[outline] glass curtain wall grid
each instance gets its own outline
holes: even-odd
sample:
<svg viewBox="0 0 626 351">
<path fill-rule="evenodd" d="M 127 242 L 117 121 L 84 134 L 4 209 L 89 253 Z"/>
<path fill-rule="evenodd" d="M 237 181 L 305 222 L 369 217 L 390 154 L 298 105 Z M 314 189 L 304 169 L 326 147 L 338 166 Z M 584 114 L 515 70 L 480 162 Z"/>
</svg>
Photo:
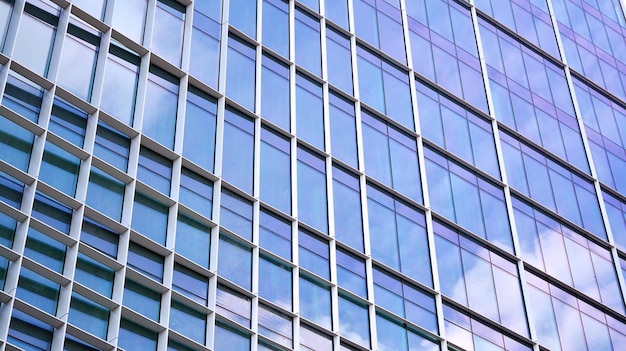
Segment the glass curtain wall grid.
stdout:
<svg viewBox="0 0 626 351">
<path fill-rule="evenodd" d="M 625 350 L 626 341 L 626 2 L 613 0 L 0 0 L 0 350 L 201 350 L 214 351 L 513 350 Z"/>
</svg>

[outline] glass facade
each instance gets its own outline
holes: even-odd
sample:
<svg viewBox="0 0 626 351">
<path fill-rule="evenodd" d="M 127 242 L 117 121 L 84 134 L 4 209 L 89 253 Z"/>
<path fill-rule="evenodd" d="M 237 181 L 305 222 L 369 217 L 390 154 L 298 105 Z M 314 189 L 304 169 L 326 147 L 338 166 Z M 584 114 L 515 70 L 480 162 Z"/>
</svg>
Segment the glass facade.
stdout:
<svg viewBox="0 0 626 351">
<path fill-rule="evenodd" d="M 622 0 L 0 0 L 0 350 L 396 351 L 626 350 L 626 2 Z"/>
</svg>

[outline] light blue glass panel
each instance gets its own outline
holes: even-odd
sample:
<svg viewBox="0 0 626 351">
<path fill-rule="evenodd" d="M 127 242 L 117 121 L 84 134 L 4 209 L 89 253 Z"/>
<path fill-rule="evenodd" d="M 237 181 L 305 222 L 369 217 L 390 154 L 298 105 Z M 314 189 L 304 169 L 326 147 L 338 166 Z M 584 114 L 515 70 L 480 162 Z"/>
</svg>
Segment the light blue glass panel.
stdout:
<svg viewBox="0 0 626 351">
<path fill-rule="evenodd" d="M 225 325 L 222 323 L 217 323 L 215 330 L 215 338 L 214 347 L 215 351 L 247 350 L 251 349 L 250 348 L 250 336 L 242 332 Z"/>
<path fill-rule="evenodd" d="M 106 0 L 71 0 L 72 3 L 93 16 L 98 19 L 102 20 L 106 3 Z"/>
<path fill-rule="evenodd" d="M 316 83 L 298 74 L 296 89 L 296 111 L 297 135 L 304 140 L 316 147 L 322 150 L 324 149 L 324 123 L 323 112 L 322 87 Z"/>
<path fill-rule="evenodd" d="M 154 25 L 152 36 L 152 48 L 153 52 L 176 66 L 180 66 L 183 38 L 183 29 L 185 17 L 185 6 L 175 1 L 167 0 L 160 0 L 156 2 Z"/>
<path fill-rule="evenodd" d="M 252 242 L 252 233 L 253 229 L 252 224 L 252 211 L 253 213 L 252 203 L 246 199 L 226 189 L 222 189 L 220 216 L 220 224 L 236 234 Z"/>
<path fill-rule="evenodd" d="M 247 117 L 239 114 L 232 110 L 227 109 L 225 114 L 224 133 L 224 141 L 222 175 L 225 180 L 230 183 L 251 194 L 252 190 L 254 138 L 254 122 Z"/>
<path fill-rule="evenodd" d="M 84 112 L 74 106 L 59 98 L 55 98 L 48 126 L 48 130 L 79 147 L 83 147 L 84 136 L 87 123 L 88 115 Z"/>
<path fill-rule="evenodd" d="M 260 296 L 285 309 L 290 311 L 292 308 L 292 272 L 290 267 L 282 263 L 264 256 L 259 259 L 259 276 L 264 278 L 259 280 L 259 296 Z"/>
<path fill-rule="evenodd" d="M 209 264 L 211 228 L 208 227 L 184 215 L 179 215 L 177 223 L 176 236 L 176 242 L 175 251 L 179 254 L 205 268 L 209 268 Z"/>
<path fill-rule="evenodd" d="M 330 121 L 331 146 L 333 156 L 346 163 L 356 169 L 358 165 L 356 131 L 356 123 L 354 105 L 334 94 L 329 94 L 330 103 L 329 107 Z"/>
<path fill-rule="evenodd" d="M 320 23 L 316 20 L 312 18 L 300 11 L 296 11 L 295 19 L 295 58 L 298 65 L 306 69 L 317 76 L 321 76 L 321 54 L 320 31 Z"/>
<path fill-rule="evenodd" d="M 376 323 L 379 349 L 384 350 L 408 350 L 408 346 L 407 331 L 402 326 L 391 320 L 377 313 L 376 318 Z"/>
<path fill-rule="evenodd" d="M 298 199 L 299 219 L 305 223 L 326 234 L 328 230 L 328 224 L 326 186 L 326 178 L 324 161 L 306 150 L 299 147 L 298 152 Z"/>
<path fill-rule="evenodd" d="M 178 86 L 179 82 L 177 78 L 161 69 L 155 66 L 150 66 L 150 73 L 146 90 L 146 103 L 144 106 L 144 110 L 142 126 L 142 132 L 153 139 L 167 147 L 173 150 L 176 125 L 176 121 L 178 98 Z"/>
<path fill-rule="evenodd" d="M 70 305 L 70 309 L 68 317 L 68 322 L 100 338 L 105 339 L 108 327 L 109 310 L 102 306 L 76 293 L 72 293 L 72 297 Z"/>
<path fill-rule="evenodd" d="M 263 44 L 277 53 L 287 58 L 289 57 L 289 8 L 288 4 L 282 0 L 264 0 L 262 8 L 263 10 Z"/>
<path fill-rule="evenodd" d="M 326 33 L 327 39 L 326 44 L 328 67 L 328 77 L 329 83 L 341 89 L 349 94 L 353 94 L 353 83 L 350 44 L 350 40 L 332 29 L 328 29 Z"/>
<path fill-rule="evenodd" d="M 169 328 L 176 331 L 185 336 L 201 344 L 205 344 L 206 334 L 206 328 L 207 324 L 206 319 L 206 315 L 203 313 L 176 301 L 172 301 L 170 312 Z"/>
<path fill-rule="evenodd" d="M 139 155 L 139 161 L 137 169 L 137 179 L 158 191 L 166 195 L 170 194 L 172 170 L 172 161 L 151 150 L 144 147 L 141 147 Z"/>
<path fill-rule="evenodd" d="M 339 297 L 339 331 L 341 335 L 364 347 L 369 348 L 370 344 L 369 317 L 368 310 L 364 307 L 341 295 Z"/>
<path fill-rule="evenodd" d="M 329 243 L 323 239 L 319 238 L 315 234 L 311 234 L 300 229 L 298 233 L 299 253 L 299 263 L 300 267 L 316 274 L 325 279 L 330 280 L 329 255 Z"/>
<path fill-rule="evenodd" d="M 216 134 L 216 110 L 217 108 L 215 99 L 190 86 L 187 99 L 183 144 L 183 156 L 195 163 L 211 172 L 214 172 L 214 165 Z"/>
<path fill-rule="evenodd" d="M 326 17 L 335 23 L 347 30 L 349 29 L 348 9 L 348 5 L 347 0 L 333 0 L 331 1 L 327 1 L 324 3 L 325 7 Z"/>
<path fill-rule="evenodd" d="M 159 321 L 160 305 L 161 295 L 139 283 L 132 280 L 126 280 L 124 290 L 123 305 L 155 321 Z"/>
<path fill-rule="evenodd" d="M 24 251 L 24 255 L 56 272 L 61 274 L 63 270 L 65 258 L 66 248 L 64 244 L 41 232 L 31 228 L 29 228 L 26 244 Z"/>
<path fill-rule="evenodd" d="M 101 103 L 101 109 L 128 125 L 132 125 L 133 121 L 136 93 L 140 59 L 137 55 L 119 47 L 115 46 L 111 46 L 109 55 L 107 61 Z"/>
<path fill-rule="evenodd" d="M 2 98 L 2 104 L 17 113 L 33 122 L 37 122 L 39 118 L 44 90 L 42 87 L 34 83 L 28 79 L 18 74 L 14 74 L 11 70 L 6 83 L 4 94 Z"/>
<path fill-rule="evenodd" d="M 130 153 L 130 138 L 114 129 L 102 122 L 100 122 L 97 127 L 96 138 L 93 151 L 94 155 L 125 172 L 127 170 L 129 151 Z"/>
<path fill-rule="evenodd" d="M 142 194 L 138 193 L 135 196 L 132 219 L 131 224 L 131 228 L 153 240 L 160 244 L 164 245 L 165 242 L 168 218 L 168 207 Z"/>
<path fill-rule="evenodd" d="M 141 44 L 143 41 L 143 34 L 148 1 L 146 0 L 128 0 L 116 2 L 113 11 L 113 17 L 112 24 L 114 28 L 136 42 Z"/>
<path fill-rule="evenodd" d="M 251 249 L 223 235 L 220 235 L 218 261 L 218 275 L 222 276 L 232 282 L 248 290 L 251 290 L 252 256 Z"/>
<path fill-rule="evenodd" d="M 157 333 L 147 329 L 123 317 L 120 325 L 118 345 L 123 348 L 128 350 L 139 349 L 148 351 L 157 349 Z"/>
<path fill-rule="evenodd" d="M 191 171 L 186 168 L 182 168 L 181 175 L 181 184 L 179 194 L 179 201 L 190 208 L 203 215 L 209 218 L 212 218 L 212 209 L 213 187 L 212 182 L 204 178 L 196 173 Z"/>
<path fill-rule="evenodd" d="M 338 240 L 360 251 L 364 251 L 363 232 L 363 223 L 361 210 L 360 187 L 357 177 L 346 172 L 338 167 L 333 167 L 333 174 L 334 213 L 335 223 L 335 235 Z"/>
<path fill-rule="evenodd" d="M 74 196 L 78 179 L 78 173 L 81 161 L 79 158 L 52 143 L 47 142 L 45 148 L 41 165 L 39 179 L 54 187 L 70 196 Z"/>
<path fill-rule="evenodd" d="M 261 106 L 261 116 L 265 119 L 288 131 L 290 130 L 290 96 L 289 73 L 289 68 L 281 64 L 267 56 L 263 56 L 261 97 L 262 101 Z"/>
<path fill-rule="evenodd" d="M 124 183 L 111 176 L 97 168 L 93 167 L 92 168 L 90 175 L 86 201 L 86 204 L 103 213 L 115 220 L 120 221 L 121 219 L 123 200 L 125 187 Z"/>
<path fill-rule="evenodd" d="M 214 88 L 217 88 L 218 76 L 218 70 L 220 47 L 219 34 L 220 36 L 220 9 L 221 2 L 212 1 L 218 7 L 217 11 L 212 9 L 209 15 L 197 10 L 204 4 L 210 4 L 211 2 L 196 3 L 195 8 L 191 41 L 191 51 L 189 67 L 190 74 L 194 76 Z M 217 19 L 206 17 L 212 14 L 217 14 Z"/>
<path fill-rule="evenodd" d="M 229 14 L 230 20 L 230 24 L 242 32 L 251 37 L 256 39 L 256 29 L 257 7 L 257 0 L 232 0 L 230 3 Z"/>
<path fill-rule="evenodd" d="M 68 34 L 64 42 L 59 72 L 64 72 L 58 76 L 58 84 L 83 99 L 89 101 L 90 99 L 98 48 L 100 41 L 99 32 L 85 26 L 90 31 L 88 31 L 70 22 L 68 29 Z"/>
<path fill-rule="evenodd" d="M 107 297 L 111 297 L 113 289 L 113 282 L 115 271 L 92 258 L 89 257 L 82 253 L 79 253 L 77 258 L 76 269 L 74 276 L 75 281 Z"/>
<path fill-rule="evenodd" d="M 55 315 L 57 308 L 57 302 L 60 290 L 60 286 L 51 280 L 40 275 L 27 268 L 22 267 L 20 271 L 20 275 L 16 292 L 15 297 L 32 305 L 50 314 Z"/>
<path fill-rule="evenodd" d="M 30 154 L 34 137 L 32 133 L 16 124 L 3 116 L 0 116 L 0 147 L 3 151 L 0 155 L 0 159 L 25 172 L 27 171 L 30 160 Z"/>
<path fill-rule="evenodd" d="M 255 102 L 255 53 L 254 48 L 247 45 L 234 36 L 229 37 L 226 87 L 226 95 L 239 104 L 249 110 L 253 111 Z M 232 9 L 234 2 L 231 2 Z M 234 15 L 231 11 L 231 17 Z"/>
<path fill-rule="evenodd" d="M 300 312 L 303 317 L 318 324 L 324 328 L 331 329 L 332 324 L 331 315 L 331 295 L 329 289 L 310 279 L 303 275 L 299 279 L 300 297 L 300 301 L 305 301 L 300 305 L 301 310 Z"/>
<path fill-rule="evenodd" d="M 292 240 L 291 227 L 290 223 L 283 219 L 266 210 L 262 209 L 260 213 L 259 238 L 261 247 L 289 261 L 292 259 Z"/>
<path fill-rule="evenodd" d="M 262 180 L 260 187 L 260 196 L 261 200 L 269 204 L 286 213 L 291 213 L 291 181 L 290 142 L 286 140 L 269 130 L 264 128 L 261 133 L 261 165 L 260 176 Z"/>
<path fill-rule="evenodd" d="M 52 49 L 58 18 L 46 12 L 40 14 L 46 18 L 39 18 L 27 13 L 20 17 L 20 24 L 15 42 L 16 44 L 13 50 L 13 59 L 40 75 L 47 77 L 49 61 Z M 38 9 L 33 9 L 34 5 L 28 4 L 24 9 L 40 13 Z"/>
</svg>

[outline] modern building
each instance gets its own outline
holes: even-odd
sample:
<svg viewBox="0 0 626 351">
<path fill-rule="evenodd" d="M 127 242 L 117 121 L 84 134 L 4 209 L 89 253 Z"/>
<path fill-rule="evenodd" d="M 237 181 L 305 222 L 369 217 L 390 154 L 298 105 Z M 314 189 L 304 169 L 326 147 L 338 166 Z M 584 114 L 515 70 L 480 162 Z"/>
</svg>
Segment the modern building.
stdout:
<svg viewBox="0 0 626 351">
<path fill-rule="evenodd" d="M 333 350 L 477 350 L 626 350 L 626 3 L 615 0 L 0 0 L 0 350 Z"/>
</svg>

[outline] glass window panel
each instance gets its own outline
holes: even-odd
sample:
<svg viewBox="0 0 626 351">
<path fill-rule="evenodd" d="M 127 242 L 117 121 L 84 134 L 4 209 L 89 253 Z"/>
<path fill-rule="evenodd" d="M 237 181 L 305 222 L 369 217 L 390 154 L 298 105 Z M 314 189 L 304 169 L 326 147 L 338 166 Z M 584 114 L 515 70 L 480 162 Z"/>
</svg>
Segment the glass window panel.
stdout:
<svg viewBox="0 0 626 351">
<path fill-rule="evenodd" d="M 139 162 L 137 170 L 137 179 L 166 195 L 170 194 L 171 179 L 172 171 L 172 161 L 151 150 L 144 147 L 141 147 L 139 155 Z"/>
<path fill-rule="evenodd" d="M 259 263 L 259 276 L 264 278 L 259 280 L 259 295 L 275 304 L 288 310 L 292 310 L 292 276 L 291 267 L 277 261 L 270 259 L 269 257 L 261 256 Z"/>
<path fill-rule="evenodd" d="M 64 265 L 66 250 L 66 246 L 62 243 L 43 233 L 32 228 L 29 228 L 25 247 L 24 251 L 24 255 L 58 273 L 62 273 Z"/>
<path fill-rule="evenodd" d="M 254 122 L 249 118 L 237 113 L 231 109 L 227 109 L 225 114 L 224 133 L 223 166 L 222 175 L 225 180 L 250 194 L 252 193 L 254 137 Z"/>
<path fill-rule="evenodd" d="M 83 147 L 84 136 L 87 123 L 88 115 L 74 106 L 63 100 L 57 97 L 55 97 L 49 122 L 48 129 L 68 141 L 79 147 Z"/>
<path fill-rule="evenodd" d="M 282 0 L 264 0 L 262 8 L 263 10 L 263 44 L 284 57 L 289 57 L 289 8 L 288 4 Z"/>
<path fill-rule="evenodd" d="M 256 38 L 256 29 L 257 7 L 257 0 L 232 0 L 230 4 L 229 14 L 230 18 L 230 24 L 252 38 Z"/>
<path fill-rule="evenodd" d="M 220 50 L 220 45 L 221 15 L 221 1 L 196 3 L 193 19 L 193 24 L 191 40 L 191 51 L 189 67 L 190 74 L 194 76 L 214 88 L 217 88 Z M 203 6 L 211 7 L 216 5 L 217 9 L 212 9 L 202 10 Z"/>
<path fill-rule="evenodd" d="M 173 149 L 175 132 L 178 97 L 178 88 L 179 80 L 174 76 L 155 66 L 151 65 L 146 92 L 146 99 L 147 103 L 144 106 L 144 110 L 142 126 L 142 132 L 153 139 L 171 149 Z"/>
<path fill-rule="evenodd" d="M 115 275 L 115 271 L 107 266 L 79 252 L 74 275 L 74 280 L 79 283 L 109 298 L 112 296 L 113 288 L 113 280 Z"/>
<path fill-rule="evenodd" d="M 134 202 L 132 219 L 131 224 L 131 228 L 153 240 L 160 244 L 164 245 L 166 236 L 168 217 L 168 207 L 147 196 L 140 193 L 136 193 Z"/>
<path fill-rule="evenodd" d="M 52 339 L 54 328 L 37 319 L 26 314 L 14 308 L 9 326 L 7 341 L 13 345 L 29 350 L 49 350 L 52 346 Z"/>
<path fill-rule="evenodd" d="M 233 36 L 229 36 L 227 71 L 226 95 L 239 104 L 249 110 L 254 111 L 255 107 L 255 52 L 254 48 L 249 46 Z M 249 0 L 237 0 L 230 3 L 232 10 L 235 3 L 239 2 L 252 2 Z M 238 12 L 247 11 L 246 9 L 239 9 Z M 231 18 L 233 18 L 234 13 L 230 12 Z M 231 22 L 231 24 L 236 25 L 236 23 Z"/>
<path fill-rule="evenodd" d="M 176 243 L 176 252 L 205 268 L 209 268 L 210 240 L 210 228 L 184 215 L 179 215 L 177 224 Z"/>
<path fill-rule="evenodd" d="M 303 148 L 298 148 L 298 197 L 299 219 L 326 234 L 328 229 L 327 203 L 325 166 L 323 160 L 318 158 Z"/>
<path fill-rule="evenodd" d="M 72 293 L 68 322 L 102 339 L 106 339 L 107 330 L 108 328 L 109 310 L 102 306 L 76 293 Z"/>
<path fill-rule="evenodd" d="M 261 113 L 262 117 L 282 128 L 286 130 L 290 130 L 290 96 L 289 73 L 289 68 L 281 64 L 267 56 L 263 56 L 262 60 L 263 64 L 262 70 L 261 95 L 262 100 Z"/>
<path fill-rule="evenodd" d="M 56 30 L 58 19 L 55 15 L 38 8 L 28 2 L 25 6 L 25 13 L 21 16 L 20 23 L 13 51 L 13 58 L 36 73 L 43 76 L 47 76 L 48 72 L 48 67 Z"/>
<path fill-rule="evenodd" d="M 175 263 L 172 280 L 172 288 L 195 301 L 203 305 L 206 305 L 208 301 L 209 282 L 207 277 L 183 266 Z"/>
<path fill-rule="evenodd" d="M 109 51 L 105 72 L 101 103 L 101 109 L 128 125 L 132 125 L 133 121 L 139 71 L 140 58 L 139 55 L 121 47 L 115 45 L 111 45 Z M 120 4 L 130 4 L 137 1 L 136 0 L 125 2 L 120 2 Z M 137 0 L 141 2 L 146 0 Z"/>
<path fill-rule="evenodd" d="M 179 201 L 183 204 L 203 215 L 211 219 L 212 213 L 213 183 L 194 172 L 184 167 L 183 166 L 181 174 L 179 197 Z"/>
<path fill-rule="evenodd" d="M 355 109 L 353 104 L 331 93 L 329 96 L 330 100 L 329 111 L 331 142 L 332 152 L 333 156 L 353 167 L 358 168 L 357 144 L 356 129 Z"/>
<path fill-rule="evenodd" d="M 12 248 L 15 232 L 17 221 L 11 217 L 1 212 L 0 213 L 0 244 L 8 248 Z"/>
<path fill-rule="evenodd" d="M 311 278 L 309 278 L 305 275 L 301 275 L 299 283 L 300 293 L 300 300 L 307 302 L 300 305 L 301 310 L 300 312 L 302 316 L 310 321 L 314 322 L 327 329 L 331 329 L 332 325 L 331 314 L 331 296 L 329 288 L 322 285 Z"/>
<path fill-rule="evenodd" d="M 185 17 L 185 7 L 181 4 L 175 1 L 169 0 L 159 0 L 156 4 L 155 16 L 152 41 L 152 48 L 153 52 L 177 66 L 180 66 L 183 38 L 183 29 Z"/>
<path fill-rule="evenodd" d="M 236 234 L 250 241 L 252 240 L 252 205 L 249 201 L 226 189 L 222 190 L 221 207 L 221 217 L 220 219 L 221 225 L 227 228 Z"/>
<path fill-rule="evenodd" d="M 286 213 L 291 213 L 291 171 L 290 148 L 290 141 L 272 132 L 266 128 L 262 128 L 261 135 L 260 177 L 262 180 L 260 186 L 260 199 L 272 206 Z"/>
<path fill-rule="evenodd" d="M 328 280 L 330 279 L 329 258 L 329 245 L 327 241 L 325 241 L 313 234 L 300 230 L 298 235 L 300 267 L 316 274 L 319 276 Z"/>
<path fill-rule="evenodd" d="M 295 22 L 295 55 L 296 63 L 310 72 L 318 76 L 321 76 L 321 54 L 320 31 L 320 23 L 315 19 L 296 9 Z"/>
<path fill-rule="evenodd" d="M 350 47 L 350 40 L 341 35 L 337 32 L 331 29 L 327 29 L 327 61 L 331 64 L 328 64 L 328 77 L 329 83 L 350 94 L 353 93 L 352 67 Z"/>
<path fill-rule="evenodd" d="M 320 149 L 324 150 L 324 125 L 323 110 L 322 87 L 316 83 L 298 74 L 296 86 L 296 110 L 297 136 L 314 146 Z"/>
<path fill-rule="evenodd" d="M 4 95 L 2 98 L 2 104 L 17 113 L 33 122 L 37 122 L 39 118 L 39 114 L 41 107 L 44 89 L 26 78 L 12 72 L 9 72 L 5 88 Z"/>
<path fill-rule="evenodd" d="M 333 167 L 333 182 L 334 204 L 335 230 L 335 235 L 338 240 L 360 251 L 364 251 L 363 232 L 363 222 L 361 210 L 360 187 L 358 178 L 353 175 L 348 173 L 337 167 Z"/>
<path fill-rule="evenodd" d="M 90 175 L 87 195 L 86 204 L 114 219 L 120 222 L 122 213 L 122 208 L 125 189 L 125 184 L 122 182 L 93 166 Z"/>
<path fill-rule="evenodd" d="M 362 346 L 368 348 L 370 347 L 369 316 L 368 309 L 352 301 L 341 295 L 339 297 L 339 331 L 341 335 Z"/>
<path fill-rule="evenodd" d="M 46 142 L 46 144 L 40 169 L 39 179 L 54 187 L 70 196 L 74 196 L 78 179 L 78 173 L 80 165 L 80 160 L 79 158 L 50 142 Z"/>
<path fill-rule="evenodd" d="M 27 171 L 30 160 L 30 155 L 34 138 L 34 135 L 29 131 L 21 127 L 3 116 L 0 116 L 0 146 L 3 151 L 0 155 L 0 159 L 25 172 Z"/>
<path fill-rule="evenodd" d="M 83 23 L 76 21 L 72 17 L 68 29 L 68 35 L 65 40 L 63 46 L 63 51 L 59 71 L 64 72 L 58 76 L 58 84 L 85 100 L 89 101 L 91 97 L 91 92 L 98 50 L 100 43 L 100 33 L 95 29 Z"/>
<path fill-rule="evenodd" d="M 285 220 L 264 209 L 261 209 L 260 216 L 259 240 L 261 247 L 287 260 L 291 260 L 292 255 L 291 228 L 291 224 Z"/>
<path fill-rule="evenodd" d="M 214 341 L 214 347 L 215 351 L 244 350 L 250 349 L 250 336 L 227 325 L 222 323 L 216 323 Z"/>
<path fill-rule="evenodd" d="M 139 325 L 125 318 L 122 318 L 118 338 L 118 345 L 123 348 L 129 350 L 135 349 L 150 350 L 157 350 L 157 333 Z"/>
<path fill-rule="evenodd" d="M 293 346 L 292 340 L 293 336 L 293 329 L 291 317 L 273 308 L 267 307 L 264 305 L 260 304 L 258 312 L 259 328 L 259 334 L 260 334 L 274 341 L 280 345 L 290 348 Z"/>
<path fill-rule="evenodd" d="M 248 290 L 251 289 L 252 258 L 252 253 L 250 248 L 224 235 L 220 235 L 218 262 L 218 274 L 238 285 Z"/>
<path fill-rule="evenodd" d="M 32 216 L 55 229 L 66 234 L 69 234 L 70 224 L 72 216 L 72 209 L 49 197 L 38 192 L 37 191 L 32 211 Z"/>
<path fill-rule="evenodd" d="M 127 265 L 132 268 L 162 283 L 163 277 L 164 257 L 138 244 L 131 242 L 129 248 L 127 260 Z"/>
<path fill-rule="evenodd" d="M 332 338 L 304 325 L 301 325 L 300 330 L 300 335 L 301 349 L 306 351 L 325 350 L 331 350 L 333 347 L 333 342 Z"/>
<path fill-rule="evenodd" d="M 52 315 L 56 315 L 58 296 L 59 296 L 60 286 L 51 280 L 40 275 L 24 267 L 22 267 L 20 271 L 20 275 L 17 289 L 15 295 L 18 298 Z"/>
<path fill-rule="evenodd" d="M 93 151 L 94 155 L 123 171 L 127 171 L 128 158 L 130 150 L 130 139 L 125 135 L 119 132 L 102 122 L 99 122 L 96 133 L 96 138 Z"/>
<path fill-rule="evenodd" d="M 112 23 L 114 28 L 131 39 L 141 44 L 143 40 L 144 23 L 147 9 L 147 0 L 129 0 L 127 1 L 121 1 L 114 4 Z"/>
<path fill-rule="evenodd" d="M 326 15 L 328 19 L 348 30 L 349 25 L 348 12 L 348 4 L 346 0 L 337 0 L 333 1 L 328 1 L 324 2 Z"/>
<path fill-rule="evenodd" d="M 161 295 L 158 293 L 148 288 L 143 285 L 132 280 L 126 280 L 124 290 L 123 305 L 141 314 L 146 317 L 155 321 L 159 321 Z M 122 334 L 121 330 L 119 334 Z"/>
<path fill-rule="evenodd" d="M 366 270 L 364 261 L 350 254 L 338 249 L 336 253 L 337 267 L 337 277 L 338 285 L 343 288 L 364 298 L 367 298 Z"/>
<path fill-rule="evenodd" d="M 83 222 L 80 240 L 101 252 L 113 258 L 117 258 L 117 251 L 118 247 L 119 235 L 108 228 L 86 217 Z"/>
<path fill-rule="evenodd" d="M 172 301 L 170 315 L 169 328 L 180 333 L 185 336 L 201 344 L 205 344 L 207 321 L 206 322 L 207 315 L 176 301 Z"/>
<path fill-rule="evenodd" d="M 233 321 L 241 324 L 247 327 L 250 327 L 251 310 L 251 298 L 222 285 L 218 285 L 216 300 L 216 308 L 217 312 Z"/>
<path fill-rule="evenodd" d="M 187 100 L 184 132 L 183 149 L 183 156 L 211 172 L 214 170 L 216 114 L 217 107 L 215 99 L 190 86 L 189 90 Z"/>
</svg>

